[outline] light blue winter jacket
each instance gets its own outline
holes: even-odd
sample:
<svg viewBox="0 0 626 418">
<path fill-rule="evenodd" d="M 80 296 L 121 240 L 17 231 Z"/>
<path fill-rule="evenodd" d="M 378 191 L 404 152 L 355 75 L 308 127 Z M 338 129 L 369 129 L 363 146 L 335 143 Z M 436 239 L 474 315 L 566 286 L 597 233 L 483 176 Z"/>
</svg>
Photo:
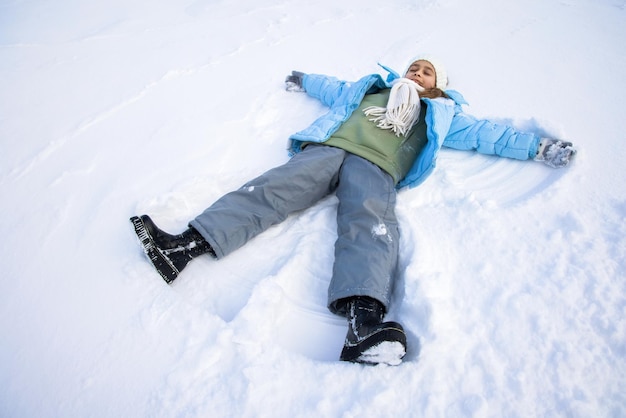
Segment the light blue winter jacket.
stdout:
<svg viewBox="0 0 626 418">
<path fill-rule="evenodd" d="M 414 187 L 423 182 L 435 167 L 438 153 L 442 146 L 463 150 L 475 150 L 481 153 L 523 160 L 535 157 L 540 139 L 536 134 L 521 133 L 508 126 L 495 124 L 485 120 L 479 120 L 472 116 L 464 113 L 461 106 L 467 103 L 459 92 L 447 89 L 446 93 L 450 99 L 421 99 L 428 104 L 426 116 L 428 142 L 413 164 L 406 176 L 398 183 L 397 187 Z M 385 81 L 379 74 L 368 75 L 355 82 L 342 81 L 336 78 L 323 75 L 308 74 L 303 77 L 303 87 L 309 95 L 317 99 L 330 108 L 328 112 L 320 117 L 305 129 L 290 136 L 291 144 L 290 149 L 291 153 L 299 152 L 303 143 L 308 142 L 324 143 L 347 120 L 359 105 L 366 94 L 375 93 L 382 89 L 391 88 L 390 83 L 401 75 L 387 67 L 381 66 L 390 73 Z"/>
</svg>

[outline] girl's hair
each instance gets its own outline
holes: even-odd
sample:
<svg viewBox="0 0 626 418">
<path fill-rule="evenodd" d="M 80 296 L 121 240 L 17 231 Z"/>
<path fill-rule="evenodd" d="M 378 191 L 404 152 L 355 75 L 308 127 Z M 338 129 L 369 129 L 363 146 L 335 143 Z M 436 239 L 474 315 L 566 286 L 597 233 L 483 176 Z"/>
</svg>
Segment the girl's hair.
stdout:
<svg viewBox="0 0 626 418">
<path fill-rule="evenodd" d="M 422 92 L 419 93 L 420 98 L 428 98 L 433 99 L 441 97 L 445 98 L 449 98 L 448 97 L 442 89 L 435 87 L 436 88 L 431 88 L 427 89 Z"/>
</svg>

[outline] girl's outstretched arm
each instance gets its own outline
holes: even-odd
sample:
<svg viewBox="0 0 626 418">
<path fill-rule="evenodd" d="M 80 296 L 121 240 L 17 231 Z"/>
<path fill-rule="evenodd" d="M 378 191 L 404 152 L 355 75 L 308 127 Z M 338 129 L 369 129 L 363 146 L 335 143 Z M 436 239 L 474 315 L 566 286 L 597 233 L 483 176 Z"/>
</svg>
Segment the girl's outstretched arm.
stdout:
<svg viewBox="0 0 626 418">
<path fill-rule="evenodd" d="M 487 120 L 479 120 L 470 115 L 463 113 L 457 113 L 453 119 L 450 130 L 444 141 L 444 146 L 464 150 L 475 150 L 484 154 L 495 155 L 522 160 L 532 159 L 536 161 L 540 161 L 553 168 L 565 167 L 576 153 L 572 143 L 556 139 L 542 138 L 535 134 L 519 132 L 513 127 L 493 123 Z"/>
<path fill-rule="evenodd" d="M 475 150 L 483 154 L 494 155 L 523 160 L 534 158 L 537 154 L 541 138 L 534 134 L 520 132 L 510 126 L 493 123 L 487 120 L 480 120 L 465 113 L 457 113 L 453 119 L 448 134 L 445 139 L 443 145 L 451 148 L 463 150 Z"/>
<path fill-rule="evenodd" d="M 343 93 L 345 88 L 350 87 L 351 82 L 343 81 L 331 76 L 316 74 L 308 74 L 297 71 L 292 71 L 292 73 L 286 77 L 285 82 L 287 91 L 294 92 L 305 92 L 310 96 L 319 100 L 326 106 L 331 107 L 335 102 Z"/>
</svg>

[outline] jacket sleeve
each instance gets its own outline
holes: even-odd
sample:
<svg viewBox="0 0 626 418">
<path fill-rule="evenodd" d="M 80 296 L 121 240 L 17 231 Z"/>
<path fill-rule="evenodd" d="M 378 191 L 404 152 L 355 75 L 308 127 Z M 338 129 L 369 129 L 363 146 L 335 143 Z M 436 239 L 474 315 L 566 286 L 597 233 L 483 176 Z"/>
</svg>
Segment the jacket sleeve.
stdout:
<svg viewBox="0 0 626 418">
<path fill-rule="evenodd" d="M 326 106 L 332 107 L 338 98 L 342 96 L 346 88 L 350 87 L 351 83 L 349 82 L 340 80 L 334 77 L 316 74 L 306 74 L 303 78 L 303 86 L 307 94 L 317 99 Z"/>
<path fill-rule="evenodd" d="M 532 158 L 536 155 L 540 139 L 537 135 L 529 133 L 522 133 L 509 126 L 496 124 L 486 120 L 480 120 L 461 111 L 455 114 L 448 133 L 443 143 L 444 146 L 461 150 L 474 150 L 480 153 L 505 157 L 521 160 Z"/>
</svg>

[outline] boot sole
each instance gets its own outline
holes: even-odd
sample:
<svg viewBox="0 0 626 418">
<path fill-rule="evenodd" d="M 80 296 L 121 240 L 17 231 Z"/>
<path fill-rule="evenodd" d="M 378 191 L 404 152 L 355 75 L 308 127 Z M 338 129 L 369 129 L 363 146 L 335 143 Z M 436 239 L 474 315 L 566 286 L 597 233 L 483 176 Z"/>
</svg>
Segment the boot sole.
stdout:
<svg viewBox="0 0 626 418">
<path fill-rule="evenodd" d="M 394 322 L 389 322 L 385 327 L 356 344 L 351 345 L 345 344 L 340 357 L 341 361 L 346 361 L 370 365 L 382 364 L 395 365 L 399 365 L 406 353 L 406 336 L 401 325 Z"/>
<path fill-rule="evenodd" d="M 142 219 L 135 216 L 130 218 L 139 241 L 147 257 L 162 278 L 169 284 L 173 282 L 179 274 L 178 270 L 164 254 L 158 248 L 155 244 L 153 237 L 151 236 Z"/>
</svg>

